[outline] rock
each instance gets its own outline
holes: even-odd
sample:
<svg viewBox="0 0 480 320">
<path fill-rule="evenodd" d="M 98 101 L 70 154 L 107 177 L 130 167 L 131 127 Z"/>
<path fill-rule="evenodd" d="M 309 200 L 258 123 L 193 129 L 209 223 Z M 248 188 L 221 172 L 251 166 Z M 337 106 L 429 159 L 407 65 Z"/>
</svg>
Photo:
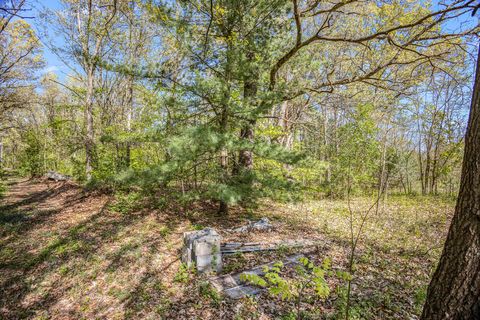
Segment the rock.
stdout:
<svg viewBox="0 0 480 320">
<path fill-rule="evenodd" d="M 263 231 L 270 231 L 273 229 L 273 225 L 270 222 L 268 218 L 265 217 L 253 224 L 251 229 Z"/>
<path fill-rule="evenodd" d="M 51 180 L 60 181 L 66 181 L 71 179 L 71 177 L 67 175 L 63 175 L 57 172 L 53 171 L 48 171 L 46 175 L 47 179 Z"/>
<path fill-rule="evenodd" d="M 213 228 L 206 228 L 200 231 L 184 232 L 184 244 L 182 254 L 182 262 L 189 266 L 195 265 L 199 273 L 214 271 L 216 272 L 220 272 L 222 267 L 222 259 L 220 245 L 221 237 Z"/>
<path fill-rule="evenodd" d="M 223 255 L 240 253 L 247 252 L 271 251 L 283 249 L 294 249 L 323 245 L 326 243 L 322 240 L 321 242 L 309 239 L 298 239 L 294 240 L 276 241 L 264 243 L 253 242 L 247 243 L 223 243 L 221 246 L 221 251 Z"/>
<path fill-rule="evenodd" d="M 243 283 L 240 279 L 240 277 L 243 272 L 232 275 L 228 275 L 220 276 L 213 278 L 209 279 L 209 281 L 214 288 L 221 294 L 231 299 L 239 299 L 248 295 L 255 295 L 261 292 L 261 288 L 248 284 Z M 251 269 L 249 272 L 250 273 L 254 272 Z"/>
<path fill-rule="evenodd" d="M 246 296 L 250 296 L 255 295 L 261 292 L 261 290 L 262 289 L 251 286 L 239 286 L 227 289 L 223 292 L 228 298 L 236 300 L 242 298 Z"/>
<path fill-rule="evenodd" d="M 264 217 L 265 218 L 262 218 L 258 221 L 254 223 L 253 224 L 250 220 L 246 226 L 239 227 L 232 230 L 230 231 L 237 233 L 242 233 L 249 232 L 253 230 L 258 231 L 270 231 L 273 229 L 273 225 L 270 222 L 268 218 Z"/>
</svg>

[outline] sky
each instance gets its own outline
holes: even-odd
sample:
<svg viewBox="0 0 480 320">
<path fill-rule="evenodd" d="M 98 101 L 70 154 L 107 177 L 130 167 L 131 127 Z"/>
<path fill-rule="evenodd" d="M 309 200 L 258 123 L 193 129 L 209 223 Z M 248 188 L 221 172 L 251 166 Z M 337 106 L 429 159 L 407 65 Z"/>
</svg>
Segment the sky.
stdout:
<svg viewBox="0 0 480 320">
<path fill-rule="evenodd" d="M 27 15 L 35 17 L 27 20 L 37 31 L 40 27 L 39 18 L 40 9 L 44 8 L 56 10 L 61 8 L 61 0 L 31 0 L 29 4 L 31 9 Z M 58 57 L 50 50 L 45 45 L 44 52 L 44 58 L 46 63 L 45 67 L 42 71 L 42 73 L 55 72 L 60 79 L 64 79 L 70 71 Z M 471 17 L 470 14 L 464 15 L 456 19 L 451 20 L 446 24 L 446 28 L 450 31 L 457 31 L 468 26 L 478 23 L 478 16 L 480 16 L 480 12 L 477 12 L 477 17 Z M 434 0 L 432 3 L 432 7 L 434 10 L 438 10 L 440 1 L 446 3 L 443 1 Z M 61 45 L 63 40 L 59 39 L 57 40 L 57 45 Z M 42 41 L 45 39 L 39 39 Z"/>
<path fill-rule="evenodd" d="M 45 73 L 55 72 L 60 79 L 64 79 L 69 72 L 69 70 L 59 58 L 45 45 L 44 40 L 40 38 L 40 40 L 44 45 L 43 54 L 44 52 L 44 59 L 46 63 L 44 69 L 40 72 Z M 61 0 L 35 0 L 30 2 L 28 8 L 32 10 L 28 14 L 34 18 L 27 20 L 33 27 L 37 32 L 37 34 L 40 34 L 39 30 L 40 26 L 39 19 L 40 11 L 44 8 L 55 10 L 61 9 Z M 58 45 L 62 43 L 61 39 L 56 39 Z"/>
</svg>

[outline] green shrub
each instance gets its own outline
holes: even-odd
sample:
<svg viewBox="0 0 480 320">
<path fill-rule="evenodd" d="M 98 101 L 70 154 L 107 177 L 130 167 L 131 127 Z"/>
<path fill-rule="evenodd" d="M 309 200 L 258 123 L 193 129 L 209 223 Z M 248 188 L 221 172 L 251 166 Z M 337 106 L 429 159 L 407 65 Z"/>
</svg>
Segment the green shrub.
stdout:
<svg viewBox="0 0 480 320">
<path fill-rule="evenodd" d="M 199 293 L 201 296 L 210 300 L 213 306 L 219 306 L 220 301 L 221 299 L 219 294 L 218 293 L 212 286 L 208 281 L 201 281 L 199 285 Z"/>
<path fill-rule="evenodd" d="M 240 276 L 241 280 L 255 285 L 267 289 L 272 296 L 279 297 L 283 300 L 291 301 L 295 301 L 296 310 L 292 310 L 296 315 L 298 320 L 302 315 L 301 305 L 302 301 L 308 300 L 309 301 L 315 298 L 326 299 L 330 294 L 330 289 L 326 281 L 326 276 L 334 274 L 331 271 L 330 259 L 326 258 L 320 266 L 317 266 L 306 257 L 301 257 L 295 269 L 295 276 L 291 279 L 285 277 L 282 273 L 283 263 L 279 262 L 275 263 L 271 268 L 267 267 L 263 270 L 265 275 L 261 276 L 254 274 L 245 273 Z"/>
<path fill-rule="evenodd" d="M 33 129 L 25 131 L 23 139 L 26 146 L 19 155 L 19 159 L 20 163 L 19 167 L 21 174 L 26 175 L 33 177 L 42 175 L 44 173 L 43 166 L 43 155 L 44 151 L 42 143 L 39 139 L 38 135 Z"/>
<path fill-rule="evenodd" d="M 184 263 L 181 263 L 177 272 L 174 277 L 174 282 L 182 283 L 186 283 L 190 281 L 195 274 L 195 268 L 193 265 L 189 267 Z"/>
<path fill-rule="evenodd" d="M 421 286 L 416 290 L 414 298 L 415 300 L 415 308 L 418 313 L 420 313 L 421 312 L 426 299 L 427 293 L 427 286 Z"/>
<path fill-rule="evenodd" d="M 141 201 L 143 198 L 142 194 L 138 192 L 134 192 L 126 193 L 117 192 L 115 196 L 115 201 L 109 208 L 113 211 L 124 214 L 127 214 L 136 210 L 140 209 L 142 206 Z"/>
<path fill-rule="evenodd" d="M 3 198 L 7 190 L 7 188 L 3 182 L 1 180 L 0 183 L 0 199 Z"/>
</svg>

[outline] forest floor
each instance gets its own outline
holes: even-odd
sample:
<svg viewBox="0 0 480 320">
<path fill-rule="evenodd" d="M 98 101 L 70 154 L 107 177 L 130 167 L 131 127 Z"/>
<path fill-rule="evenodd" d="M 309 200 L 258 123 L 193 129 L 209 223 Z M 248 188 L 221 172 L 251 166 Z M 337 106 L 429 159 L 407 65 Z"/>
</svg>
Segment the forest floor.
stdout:
<svg viewBox="0 0 480 320">
<path fill-rule="evenodd" d="M 262 263 L 278 260 L 299 251 L 318 264 L 328 256 L 334 270 L 345 270 L 348 261 L 350 229 L 347 201 L 341 200 L 321 200 L 288 205 L 265 202 L 258 209 L 248 212 L 232 210 L 228 219 L 216 216 L 213 208 L 194 206 L 180 210 L 167 206 L 157 209 L 138 203 L 126 205 L 112 196 L 84 191 L 74 184 L 41 180 L 29 180 L 11 177 L 7 182 L 8 190 L 0 205 L 0 319 L 291 319 L 292 303 L 265 294 L 232 302 L 221 297 L 206 285 L 205 278 L 182 268 L 179 259 L 183 232 L 208 226 L 217 229 L 227 241 L 265 241 L 301 239 L 316 240 L 321 244 L 314 248 L 297 250 L 288 249 L 265 253 L 236 254 L 224 260 L 224 273 L 240 271 Z M 389 196 L 378 214 L 372 214 L 367 221 L 357 251 L 357 261 L 352 283 L 351 319 L 416 319 L 421 309 L 429 279 L 440 253 L 454 205 L 454 200 L 438 197 Z M 331 287 L 330 297 L 323 301 L 310 300 L 301 306 L 305 311 L 305 319 L 339 319 L 345 304 L 344 283 L 334 277 L 327 281 Z M 276 227 L 271 233 L 230 234 L 227 229 L 245 224 L 246 219 L 256 219 L 268 216 Z M 354 198 L 351 203 L 357 228 L 360 216 L 371 204 L 371 198 Z"/>
</svg>

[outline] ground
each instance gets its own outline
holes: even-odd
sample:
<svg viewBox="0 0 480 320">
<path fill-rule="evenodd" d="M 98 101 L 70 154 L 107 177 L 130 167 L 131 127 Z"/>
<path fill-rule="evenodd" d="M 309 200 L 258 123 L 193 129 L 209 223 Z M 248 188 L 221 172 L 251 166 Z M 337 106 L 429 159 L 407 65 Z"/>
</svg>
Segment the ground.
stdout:
<svg viewBox="0 0 480 320">
<path fill-rule="evenodd" d="M 228 218 L 218 217 L 206 206 L 176 208 L 168 205 L 168 199 L 158 194 L 159 206 L 146 205 L 138 196 L 121 197 L 86 191 L 73 183 L 23 179 L 10 177 L 7 183 L 7 192 L 0 207 L 0 319 L 291 319 L 292 303 L 265 294 L 237 301 L 230 301 L 219 296 L 205 282 L 206 276 L 199 276 L 181 267 L 179 259 L 183 232 L 208 226 L 216 228 L 227 241 L 270 241 L 292 239 L 314 239 L 318 246 L 297 250 L 285 249 L 274 252 L 237 255 L 226 258 L 224 273 L 240 271 L 264 262 L 279 260 L 290 254 L 301 252 L 317 264 L 329 257 L 333 270 L 345 270 L 350 250 L 350 215 L 346 201 L 325 199 L 293 204 L 262 203 L 258 209 L 246 212 L 233 210 Z M 438 197 L 389 196 L 377 213 L 371 212 L 360 238 L 352 284 L 351 319 L 416 319 L 420 312 L 429 278 L 439 256 L 455 200 Z M 311 299 L 301 304 L 306 319 L 340 319 L 345 303 L 345 282 L 334 275 L 327 280 L 332 292 L 326 300 Z M 268 216 L 276 227 L 273 232 L 238 235 L 227 232 L 230 228 L 244 224 L 247 218 L 253 219 Z M 372 203 L 368 197 L 352 199 L 354 230 L 358 230 L 359 218 Z"/>
</svg>

